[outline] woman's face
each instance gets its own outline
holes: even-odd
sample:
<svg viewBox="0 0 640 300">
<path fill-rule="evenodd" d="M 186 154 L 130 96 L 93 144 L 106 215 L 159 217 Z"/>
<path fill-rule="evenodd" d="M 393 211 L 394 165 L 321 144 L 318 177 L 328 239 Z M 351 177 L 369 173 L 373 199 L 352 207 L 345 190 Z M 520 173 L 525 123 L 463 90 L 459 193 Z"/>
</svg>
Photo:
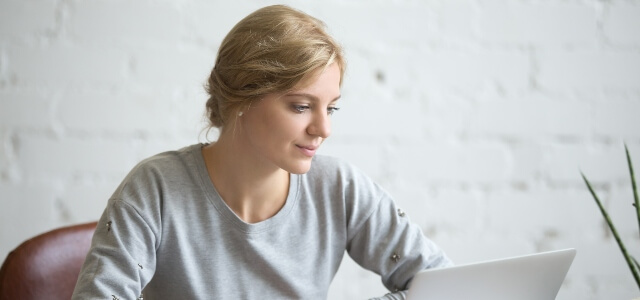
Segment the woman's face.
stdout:
<svg viewBox="0 0 640 300">
<path fill-rule="evenodd" d="M 290 92 L 282 94 L 271 94 L 252 104 L 239 119 L 241 126 L 243 145 L 249 151 L 263 164 L 276 166 L 286 171 L 297 174 L 305 173 L 309 170 L 312 158 L 318 148 L 331 132 L 331 114 L 337 109 L 336 104 L 340 96 L 340 67 L 334 63 Z"/>
</svg>

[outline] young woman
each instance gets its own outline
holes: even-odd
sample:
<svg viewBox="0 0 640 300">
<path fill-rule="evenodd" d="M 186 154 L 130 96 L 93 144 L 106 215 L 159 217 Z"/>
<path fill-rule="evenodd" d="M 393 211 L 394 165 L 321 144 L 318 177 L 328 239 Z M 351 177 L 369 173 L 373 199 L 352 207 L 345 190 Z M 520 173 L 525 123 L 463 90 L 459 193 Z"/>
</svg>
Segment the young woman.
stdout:
<svg viewBox="0 0 640 300">
<path fill-rule="evenodd" d="M 380 275 L 385 286 L 394 293 L 383 296 L 388 299 L 402 299 L 414 274 L 422 269 L 449 265 L 450 261 L 395 205 L 390 196 L 361 172 L 343 161 L 314 154 L 331 132 L 331 116 L 337 109 L 345 64 L 341 47 L 326 33 L 322 22 L 304 13 L 285 6 L 269 6 L 256 11 L 239 22 L 222 42 L 207 88 L 210 97 L 206 105 L 211 126 L 220 128 L 219 138 L 215 143 L 194 145 L 146 159 L 134 168 L 111 197 L 99 223 L 72 299 L 191 299 L 323 299 L 346 251 L 360 265 Z"/>
</svg>

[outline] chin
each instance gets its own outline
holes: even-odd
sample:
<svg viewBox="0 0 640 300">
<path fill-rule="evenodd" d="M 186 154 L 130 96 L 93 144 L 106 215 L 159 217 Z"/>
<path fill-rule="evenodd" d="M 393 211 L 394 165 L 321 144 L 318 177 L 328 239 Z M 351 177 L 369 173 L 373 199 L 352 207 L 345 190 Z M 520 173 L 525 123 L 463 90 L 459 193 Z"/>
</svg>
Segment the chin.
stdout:
<svg viewBox="0 0 640 300">
<path fill-rule="evenodd" d="M 283 169 L 290 173 L 295 174 L 304 174 L 308 172 L 310 170 L 311 166 L 311 160 L 307 160 L 309 161 L 299 162 L 286 167 L 283 167 Z"/>
</svg>

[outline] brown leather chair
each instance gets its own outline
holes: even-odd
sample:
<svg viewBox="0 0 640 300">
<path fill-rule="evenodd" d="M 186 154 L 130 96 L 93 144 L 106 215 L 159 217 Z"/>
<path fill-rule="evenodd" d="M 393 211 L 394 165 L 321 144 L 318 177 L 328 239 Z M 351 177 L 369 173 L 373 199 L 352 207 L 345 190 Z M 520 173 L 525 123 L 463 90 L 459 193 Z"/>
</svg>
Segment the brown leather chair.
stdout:
<svg viewBox="0 0 640 300">
<path fill-rule="evenodd" d="M 88 252 L 93 234 L 96 227 L 96 222 L 60 228 L 41 234 L 24 242 L 8 254 L 0 270 L 0 300 L 61 299 L 70 300 L 82 265 Z"/>
</svg>

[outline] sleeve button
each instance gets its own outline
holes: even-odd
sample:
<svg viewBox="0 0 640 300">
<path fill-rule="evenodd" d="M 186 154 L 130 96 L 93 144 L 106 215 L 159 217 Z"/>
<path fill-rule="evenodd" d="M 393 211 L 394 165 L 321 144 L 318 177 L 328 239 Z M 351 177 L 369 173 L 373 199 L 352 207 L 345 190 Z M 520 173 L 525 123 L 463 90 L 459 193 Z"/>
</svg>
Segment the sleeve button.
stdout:
<svg viewBox="0 0 640 300">
<path fill-rule="evenodd" d="M 405 212 L 401 209 L 398 208 L 397 210 L 398 216 L 403 217 L 405 216 Z"/>
</svg>

